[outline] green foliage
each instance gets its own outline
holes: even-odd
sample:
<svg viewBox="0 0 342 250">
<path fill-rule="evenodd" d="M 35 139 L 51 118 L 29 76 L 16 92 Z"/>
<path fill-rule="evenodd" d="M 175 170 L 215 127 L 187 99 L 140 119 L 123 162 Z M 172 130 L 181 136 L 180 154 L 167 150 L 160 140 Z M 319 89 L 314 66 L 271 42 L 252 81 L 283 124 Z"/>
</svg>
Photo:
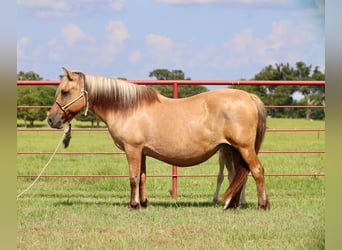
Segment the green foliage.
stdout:
<svg viewBox="0 0 342 250">
<path fill-rule="evenodd" d="M 43 78 L 36 73 L 32 71 L 24 72 L 25 71 L 20 71 L 17 75 L 17 80 L 24 80 L 22 81 L 29 80 L 43 80 Z"/>
<path fill-rule="evenodd" d="M 324 120 L 325 118 L 325 110 L 322 108 L 308 109 L 310 108 L 294 108 L 296 109 L 291 109 L 291 117 L 296 118 L 303 118 L 308 116 L 309 114 L 310 119 L 317 120 Z M 304 106 L 308 105 L 307 102 L 307 101 L 304 97 L 303 99 L 296 101 L 294 101 L 294 105 L 299 106 Z"/>
<path fill-rule="evenodd" d="M 48 106 L 53 104 L 54 100 L 54 95 L 56 88 L 52 86 L 17 86 L 17 106 Z M 26 122 L 29 122 L 29 125 L 32 126 L 34 125 L 34 121 L 42 121 L 46 119 L 47 115 L 47 110 L 39 108 L 21 108 L 23 109 L 18 109 L 17 114 L 17 119 L 22 119 Z M 18 80 L 41 80 L 44 79 L 37 74 L 31 71 L 27 72 L 20 71 L 17 75 Z"/>
<path fill-rule="evenodd" d="M 322 100 L 324 100 L 324 87 L 310 86 L 305 85 L 301 86 L 294 85 L 292 86 L 272 85 L 274 86 L 267 86 L 267 90 L 268 94 L 266 99 L 264 100 L 266 105 L 294 105 L 293 94 L 297 91 L 303 94 L 305 98 L 305 105 L 323 105 Z M 295 67 L 291 67 L 289 63 L 285 64 L 275 64 L 275 67 L 270 65 L 266 67 L 259 73 L 255 75 L 254 80 L 302 80 L 306 81 L 313 80 L 324 80 L 324 74 L 320 72 L 318 67 L 316 67 L 312 74 L 312 65 L 307 66 L 304 62 L 300 61 L 296 63 Z M 272 117 L 292 117 L 290 114 L 288 109 L 269 109 L 268 111 Z M 310 119 L 311 109 L 306 110 L 306 119 Z M 319 97 L 321 97 L 321 101 L 319 101 Z"/>
<path fill-rule="evenodd" d="M 101 121 L 99 117 L 94 114 L 91 110 L 88 110 L 87 115 L 86 117 L 83 112 L 82 112 L 75 117 L 76 120 L 79 121 L 89 121 L 91 124 L 92 129 L 94 126 L 95 128 L 94 124 L 96 123 L 96 128 L 97 127 L 101 126 L 99 125 L 100 121 Z"/>
<path fill-rule="evenodd" d="M 170 71 L 166 69 L 156 69 L 149 73 L 149 77 L 154 77 L 158 80 L 192 80 L 189 77 L 185 78 L 185 73 L 181 70 L 174 70 Z M 208 91 L 208 90 L 205 86 L 201 85 L 178 85 L 178 97 L 181 98 L 192 96 L 203 92 Z M 174 97 L 173 96 L 173 86 L 171 85 L 157 85 L 153 87 L 156 88 L 161 94 L 170 98 Z"/>
<path fill-rule="evenodd" d="M 324 86 L 309 86 L 305 85 L 301 86 L 293 85 L 266 85 L 264 86 L 233 86 L 231 87 L 245 90 L 254 93 L 259 96 L 266 105 L 284 106 L 295 105 L 325 106 L 325 95 Z M 301 80 L 305 81 L 320 80 L 325 80 L 325 75 L 320 71 L 317 65 L 312 72 L 312 65 L 307 66 L 304 62 L 298 61 L 293 68 L 289 63 L 283 64 L 283 63 L 267 66 L 254 76 L 254 80 L 291 80 Z M 313 119 L 324 119 L 324 110 L 318 110 L 306 109 L 305 114 L 285 108 L 272 108 L 267 110 L 269 116 L 281 118 L 281 117 L 294 118 L 298 117 L 297 115 L 301 114 L 300 118 Z M 304 96 L 304 100 L 299 102 L 302 104 L 297 104 L 293 97 L 294 92 L 299 92 Z"/>
</svg>

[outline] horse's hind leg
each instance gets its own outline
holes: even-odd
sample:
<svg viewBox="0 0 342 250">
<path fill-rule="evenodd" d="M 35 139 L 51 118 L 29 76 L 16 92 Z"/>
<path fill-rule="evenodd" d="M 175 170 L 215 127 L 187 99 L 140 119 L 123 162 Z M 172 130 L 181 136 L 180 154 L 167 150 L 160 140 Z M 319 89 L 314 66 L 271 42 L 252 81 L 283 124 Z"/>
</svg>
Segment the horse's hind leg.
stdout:
<svg viewBox="0 0 342 250">
<path fill-rule="evenodd" d="M 224 204 L 224 209 L 233 208 L 239 208 L 240 206 L 240 202 L 241 192 L 247 180 L 248 175 L 249 171 L 248 167 L 245 163 L 241 157 L 240 153 L 236 150 L 232 149 L 234 165 L 235 174 L 232 178 L 231 176 L 230 184 L 226 192 L 224 193 L 223 198 L 221 202 L 222 203 Z"/>
<path fill-rule="evenodd" d="M 231 156 L 231 151 L 229 147 L 224 147 L 219 150 L 219 170 L 217 178 L 217 181 L 216 190 L 213 196 L 213 203 L 215 203 L 215 205 L 218 201 L 219 192 L 223 181 L 224 179 L 224 166 L 229 162 L 227 161 L 232 161 Z"/>
<path fill-rule="evenodd" d="M 242 162 L 238 151 L 230 149 L 230 156 L 228 159 L 227 157 L 226 166 L 228 172 L 228 176 L 229 184 L 232 183 L 233 179 L 235 178 L 236 172 L 236 168 L 240 167 L 237 165 L 242 164 L 244 164 L 244 162 Z M 241 190 L 238 191 L 240 195 L 239 194 L 240 200 L 240 205 L 245 206 L 247 202 L 246 201 L 245 195 L 245 191 L 247 179 L 246 177 L 246 180 L 243 185 L 241 189 Z M 248 166 L 244 165 L 244 167 L 248 169 Z M 233 156 L 234 153 L 234 158 Z"/>
<path fill-rule="evenodd" d="M 270 205 L 266 192 L 265 183 L 264 173 L 264 169 L 258 158 L 256 153 L 255 152 L 254 148 L 250 147 L 251 148 L 242 148 L 239 150 L 244 160 L 248 165 L 251 171 L 252 175 L 256 182 L 258 199 L 258 208 L 261 209 L 265 210 L 269 210 L 271 206 Z"/>
<path fill-rule="evenodd" d="M 232 194 L 231 199 L 229 203 L 226 202 L 225 205 L 225 209 L 228 208 L 240 208 L 241 206 L 245 206 L 246 203 L 244 195 L 244 191 L 247 179 L 247 175 L 244 174 L 246 167 L 239 165 L 237 169 L 238 172 L 239 170 L 239 175 L 236 174 L 237 178 L 235 179 L 239 181 L 242 179 L 242 185 L 240 188 L 236 187 L 236 193 L 234 194 Z M 235 175 L 234 177 L 230 182 L 230 184 L 232 184 L 235 178 Z M 234 191 L 234 185 L 237 185 L 235 181 L 235 184 L 231 185 Z"/>
<path fill-rule="evenodd" d="M 149 202 L 147 198 L 146 187 L 146 157 L 147 156 L 143 155 L 141 161 L 140 178 L 139 189 L 140 203 L 141 207 L 145 208 L 149 206 Z"/>
</svg>

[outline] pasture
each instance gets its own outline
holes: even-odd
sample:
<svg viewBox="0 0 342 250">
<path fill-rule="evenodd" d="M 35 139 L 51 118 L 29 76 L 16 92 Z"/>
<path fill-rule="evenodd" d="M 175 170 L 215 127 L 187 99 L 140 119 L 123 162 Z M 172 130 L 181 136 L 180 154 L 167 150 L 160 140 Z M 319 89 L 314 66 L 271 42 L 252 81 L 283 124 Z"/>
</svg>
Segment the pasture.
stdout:
<svg viewBox="0 0 342 250">
<path fill-rule="evenodd" d="M 269 212 L 258 212 L 255 182 L 251 176 L 247 182 L 246 196 L 248 205 L 245 209 L 223 211 L 223 205 L 212 205 L 212 196 L 216 186 L 216 177 L 178 177 L 178 195 L 176 199 L 171 198 L 171 178 L 157 177 L 147 179 L 147 190 L 151 207 L 137 211 L 128 210 L 130 190 L 128 178 L 61 178 L 45 177 L 40 179 L 32 189 L 17 200 L 17 248 L 23 249 L 176 249 L 313 249 L 323 249 L 325 244 L 325 176 L 266 176 L 266 185 L 272 208 Z M 128 175 L 128 170 L 125 155 L 56 155 L 44 174 L 99 175 Z M 325 173 L 325 154 L 273 154 L 261 153 L 260 158 L 267 174 Z M 325 132 L 267 132 L 261 151 L 289 150 L 293 151 L 312 150 L 325 150 Z M 60 148 L 59 152 L 106 152 L 117 151 L 108 132 L 73 131 L 69 149 Z M 23 132 L 17 131 L 17 151 L 50 152 L 54 150 L 63 132 Z M 38 174 L 51 155 L 17 155 L 17 174 Z M 268 119 L 267 124 L 268 129 L 305 128 L 324 128 L 324 121 L 313 121 L 290 119 Z M 218 158 L 216 154 L 208 161 L 198 166 L 187 168 L 178 168 L 178 174 L 216 174 L 218 170 Z M 171 166 L 150 158 L 147 162 L 147 175 L 171 174 Z M 18 177 L 17 188 L 18 194 L 32 182 L 34 178 Z M 226 190 L 228 183 L 227 178 L 222 185 L 221 195 Z M 74 121 L 73 128 L 85 125 Z"/>
</svg>

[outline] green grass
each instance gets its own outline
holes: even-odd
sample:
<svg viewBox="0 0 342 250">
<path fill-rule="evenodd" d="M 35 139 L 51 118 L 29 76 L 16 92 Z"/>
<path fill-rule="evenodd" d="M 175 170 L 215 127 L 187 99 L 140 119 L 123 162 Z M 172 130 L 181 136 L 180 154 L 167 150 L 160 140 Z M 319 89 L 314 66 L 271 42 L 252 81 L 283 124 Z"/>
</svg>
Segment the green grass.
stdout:
<svg viewBox="0 0 342 250">
<path fill-rule="evenodd" d="M 324 249 L 325 177 L 278 177 L 268 176 L 265 181 L 272 208 L 270 212 L 258 212 L 255 181 L 249 176 L 246 193 L 248 208 L 232 211 L 223 211 L 222 206 L 212 205 L 211 201 L 216 185 L 216 177 L 178 178 L 178 196 L 176 200 L 170 197 L 171 187 L 171 178 L 147 178 L 147 189 L 151 205 L 147 210 L 131 211 L 127 209 L 130 194 L 128 178 L 41 178 L 32 189 L 18 200 L 18 222 L 17 245 L 19 249 L 171 249 L 181 248 L 186 249 Z M 127 175 L 128 171 L 125 155 L 56 155 L 44 174 L 118 174 Z M 266 173 L 324 173 L 324 154 L 259 154 Z M 268 132 L 261 150 L 325 150 L 325 132 L 304 132 L 300 133 L 284 132 L 278 133 Z M 59 151 L 95 151 L 118 151 L 107 132 L 73 132 L 70 147 Z M 17 151 L 53 151 L 62 132 L 17 132 Z M 17 174 L 37 174 L 49 159 L 50 155 L 17 155 Z M 324 128 L 324 122 L 316 121 L 277 119 L 268 119 L 268 128 Z M 178 169 L 178 174 L 217 174 L 217 155 L 207 162 L 195 167 Z M 147 164 L 148 174 L 171 174 L 170 165 L 149 158 Z M 34 178 L 18 178 L 18 193 L 25 189 Z M 228 187 L 226 179 L 220 194 Z M 83 125 L 75 122 L 74 127 Z"/>
</svg>

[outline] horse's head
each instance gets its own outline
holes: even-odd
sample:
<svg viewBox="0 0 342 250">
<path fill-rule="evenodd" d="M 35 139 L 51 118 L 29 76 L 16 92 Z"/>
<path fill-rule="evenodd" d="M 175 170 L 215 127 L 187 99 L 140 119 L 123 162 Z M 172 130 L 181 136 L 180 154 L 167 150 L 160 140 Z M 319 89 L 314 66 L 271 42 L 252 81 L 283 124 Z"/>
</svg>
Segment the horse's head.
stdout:
<svg viewBox="0 0 342 250">
<path fill-rule="evenodd" d="M 64 123 L 71 121 L 83 108 L 88 108 L 88 98 L 86 90 L 84 88 L 85 81 L 85 77 L 83 73 L 79 72 L 73 72 L 66 70 L 68 69 L 63 68 L 66 74 L 62 79 L 58 88 L 56 92 L 56 100 L 54 104 L 51 108 L 48 117 L 48 121 L 49 125 L 53 128 L 62 128 Z"/>
</svg>

